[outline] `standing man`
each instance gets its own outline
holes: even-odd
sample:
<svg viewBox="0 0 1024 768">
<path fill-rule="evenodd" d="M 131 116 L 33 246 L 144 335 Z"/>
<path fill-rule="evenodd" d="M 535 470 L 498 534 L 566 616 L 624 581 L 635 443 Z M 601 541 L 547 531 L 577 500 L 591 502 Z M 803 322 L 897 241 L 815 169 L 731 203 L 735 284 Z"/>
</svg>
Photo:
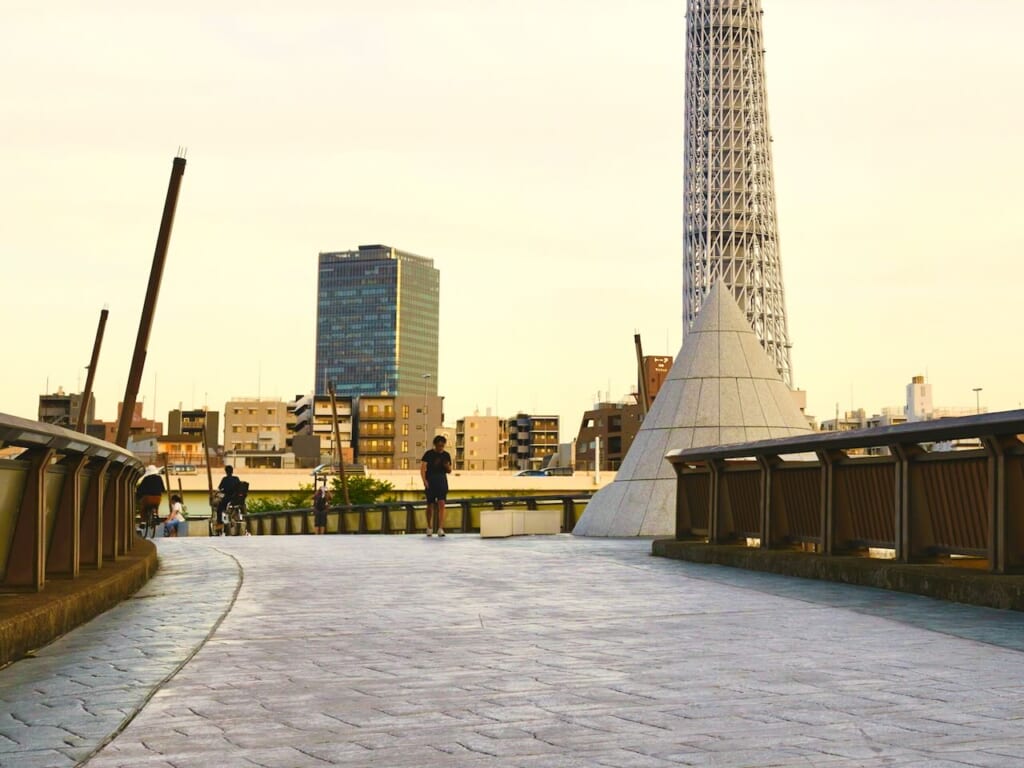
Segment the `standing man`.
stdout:
<svg viewBox="0 0 1024 768">
<path fill-rule="evenodd" d="M 326 477 L 323 485 L 318 487 L 313 497 L 314 519 L 315 534 L 321 535 L 326 533 L 327 512 L 330 501 L 330 495 L 326 485 Z"/>
<path fill-rule="evenodd" d="M 425 452 L 421 460 L 420 472 L 426 493 L 427 507 L 427 537 L 432 536 L 432 531 L 436 531 L 439 537 L 445 537 L 443 526 L 446 498 L 448 490 L 447 474 L 452 470 L 451 456 L 445 449 L 446 439 L 442 434 L 433 438 L 433 448 Z"/>
</svg>

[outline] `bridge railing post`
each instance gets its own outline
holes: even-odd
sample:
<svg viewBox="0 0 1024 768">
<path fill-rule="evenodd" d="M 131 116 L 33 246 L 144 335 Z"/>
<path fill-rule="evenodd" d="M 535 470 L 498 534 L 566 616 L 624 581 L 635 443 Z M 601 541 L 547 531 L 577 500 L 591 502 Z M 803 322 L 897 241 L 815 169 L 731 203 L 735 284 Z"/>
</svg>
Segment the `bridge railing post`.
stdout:
<svg viewBox="0 0 1024 768">
<path fill-rule="evenodd" d="M 89 460 L 86 455 L 67 456 L 63 465 L 64 479 L 54 522 L 47 559 L 47 573 L 52 576 L 78 577 L 80 569 L 80 557 L 81 535 L 83 471 Z"/>
<path fill-rule="evenodd" d="M 21 591 L 41 591 L 45 584 L 45 544 L 46 490 L 45 473 L 55 452 L 49 447 L 30 451 L 29 463 L 24 482 L 24 487 L 16 518 L 2 583 L 5 588 Z"/>
<path fill-rule="evenodd" d="M 81 540 L 80 549 L 80 566 L 92 569 L 102 568 L 103 556 L 102 545 L 103 501 L 107 478 L 111 463 L 109 459 L 98 459 L 90 462 L 85 503 L 81 516 L 80 529 Z"/>
</svg>

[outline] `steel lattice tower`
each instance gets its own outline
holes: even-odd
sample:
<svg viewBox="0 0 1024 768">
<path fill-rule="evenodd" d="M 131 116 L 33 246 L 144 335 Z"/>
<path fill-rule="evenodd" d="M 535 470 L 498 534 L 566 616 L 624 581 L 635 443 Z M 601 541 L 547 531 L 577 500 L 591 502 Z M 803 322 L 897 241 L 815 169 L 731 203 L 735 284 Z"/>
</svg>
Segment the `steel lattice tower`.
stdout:
<svg viewBox="0 0 1024 768">
<path fill-rule="evenodd" d="M 684 339 L 714 281 L 722 280 L 731 290 L 786 384 L 793 386 L 778 239 L 774 185 L 766 95 L 761 0 L 688 0 L 687 11 L 684 183 Z"/>
</svg>

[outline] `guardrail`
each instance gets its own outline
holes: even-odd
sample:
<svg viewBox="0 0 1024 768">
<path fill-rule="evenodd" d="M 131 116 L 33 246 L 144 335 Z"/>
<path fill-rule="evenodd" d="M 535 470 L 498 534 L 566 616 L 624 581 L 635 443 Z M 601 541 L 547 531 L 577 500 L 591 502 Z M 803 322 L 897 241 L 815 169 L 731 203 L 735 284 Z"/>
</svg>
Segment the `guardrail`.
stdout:
<svg viewBox="0 0 1024 768">
<path fill-rule="evenodd" d="M 118 446 L 67 429 L 0 413 L 0 449 L 13 449 L 8 457 L 0 460 L 0 592 L 42 591 L 48 578 L 76 578 L 82 568 L 100 569 L 105 561 L 114 561 L 134 548 L 135 485 L 145 466 L 131 453 Z"/>
<path fill-rule="evenodd" d="M 984 564 L 994 574 L 1024 570 L 1024 410 L 843 432 L 821 433 L 749 443 L 671 451 L 666 457 L 677 473 L 676 540 L 696 539 L 716 543 L 754 540 L 763 548 L 800 547 L 823 555 L 864 553 L 873 548 L 891 550 L 899 563 L 928 562 L 947 555 L 986 560 Z M 977 438 L 981 447 L 971 450 L 931 451 L 933 444 Z M 890 455 L 854 456 L 851 449 L 884 448 Z"/>
<path fill-rule="evenodd" d="M 426 501 L 401 501 L 348 506 L 335 506 L 328 509 L 326 533 L 412 534 L 426 531 Z M 592 495 L 588 493 L 476 498 L 454 498 L 447 501 L 444 529 L 450 532 L 474 533 L 480 531 L 480 511 L 486 509 L 523 508 L 533 510 L 552 505 L 560 505 L 562 512 L 562 532 L 571 532 Z M 279 535 L 313 533 L 313 512 L 310 508 L 248 514 L 245 528 L 251 535 Z"/>
</svg>

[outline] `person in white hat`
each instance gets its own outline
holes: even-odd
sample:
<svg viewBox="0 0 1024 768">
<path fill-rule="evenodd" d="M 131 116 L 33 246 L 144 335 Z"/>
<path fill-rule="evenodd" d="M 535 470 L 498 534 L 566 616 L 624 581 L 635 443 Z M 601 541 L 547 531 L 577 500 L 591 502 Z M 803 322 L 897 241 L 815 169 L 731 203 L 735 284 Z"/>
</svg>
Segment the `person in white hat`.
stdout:
<svg viewBox="0 0 1024 768">
<path fill-rule="evenodd" d="M 159 510 L 165 490 L 164 484 L 157 467 L 150 464 L 146 469 L 145 473 L 137 488 L 137 502 L 144 522 L 148 528 L 152 523 L 155 527 L 155 521 L 159 514 Z"/>
</svg>

